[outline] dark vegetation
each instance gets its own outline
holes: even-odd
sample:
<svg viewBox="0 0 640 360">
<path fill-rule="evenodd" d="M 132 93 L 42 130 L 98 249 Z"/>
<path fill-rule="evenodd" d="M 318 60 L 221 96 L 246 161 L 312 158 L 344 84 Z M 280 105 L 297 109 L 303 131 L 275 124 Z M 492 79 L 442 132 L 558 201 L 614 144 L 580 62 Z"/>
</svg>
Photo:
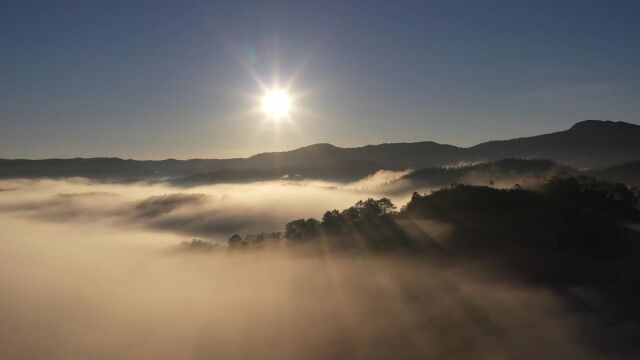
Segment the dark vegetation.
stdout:
<svg viewBox="0 0 640 360">
<path fill-rule="evenodd" d="M 453 183 L 468 183 L 480 185 L 488 185 L 492 182 L 497 181 L 511 182 L 525 180 L 532 182 L 543 182 L 551 176 L 576 173 L 576 170 L 569 167 L 557 164 L 549 160 L 541 159 L 521 159 L 509 158 L 491 162 L 457 166 L 421 168 L 407 175 L 403 178 L 411 180 L 418 184 L 437 187 L 446 186 Z"/>
<path fill-rule="evenodd" d="M 631 245 L 630 240 L 634 232 L 622 224 L 640 222 L 640 211 L 638 207 L 639 192 L 623 184 L 603 182 L 589 177 L 556 176 L 549 179 L 540 190 L 526 190 L 517 185 L 510 189 L 498 189 L 486 186 L 474 186 L 455 184 L 424 195 L 414 193 L 410 201 L 399 211 L 389 199 L 368 199 L 342 211 L 334 210 L 325 212 L 322 219 L 297 219 L 286 224 L 284 232 L 255 234 L 244 236 L 234 235 L 228 243 L 232 248 L 280 242 L 295 244 L 321 243 L 329 249 L 369 250 L 389 250 L 432 251 L 436 249 L 445 252 L 492 252 L 516 249 L 555 250 L 604 253 L 617 253 L 627 251 Z M 445 242 L 432 238 L 427 231 L 416 225 L 422 220 L 434 220 L 451 226 L 454 230 Z"/>
<path fill-rule="evenodd" d="M 591 175 L 604 180 L 615 182 L 619 182 L 634 186 L 640 186 L 640 161 L 634 161 L 618 165 L 591 171 Z"/>
<path fill-rule="evenodd" d="M 395 249 L 399 243 L 407 248 L 410 240 L 395 221 L 396 212 L 393 204 L 387 197 L 378 200 L 370 199 L 358 202 L 353 206 L 342 211 L 335 210 L 327 211 L 320 221 L 313 218 L 294 220 L 286 224 L 284 233 L 256 234 L 248 235 L 243 238 L 236 234 L 229 239 L 230 248 L 264 245 L 269 241 L 291 245 L 300 245 L 319 244 L 329 250 L 349 250 L 353 251 L 370 250 L 388 250 Z"/>
<path fill-rule="evenodd" d="M 191 239 L 193 240 L 183 242 L 179 244 L 178 250 L 182 251 L 197 252 L 208 252 L 221 247 L 220 245 L 198 239 Z"/>
<path fill-rule="evenodd" d="M 234 234 L 229 241 L 230 250 L 265 248 L 277 246 L 297 251 L 308 250 L 360 256 L 366 253 L 405 254 L 447 266 L 479 266 L 480 271 L 546 288 L 561 295 L 571 312 L 597 314 L 597 325 L 584 327 L 585 335 L 593 339 L 593 346 L 608 354 L 639 351 L 640 338 L 636 330 L 640 316 L 640 258 L 638 249 L 639 233 L 628 225 L 640 223 L 639 192 L 622 184 L 603 182 L 589 177 L 557 176 L 551 178 L 538 190 L 528 190 L 518 186 L 508 189 L 456 184 L 425 194 L 414 193 L 410 201 L 399 210 L 386 198 L 360 201 L 348 209 L 326 211 L 321 220 L 311 218 L 294 220 L 285 225 L 285 232 L 242 236 Z M 445 225 L 452 230 L 444 235 L 433 230 Z"/>
</svg>

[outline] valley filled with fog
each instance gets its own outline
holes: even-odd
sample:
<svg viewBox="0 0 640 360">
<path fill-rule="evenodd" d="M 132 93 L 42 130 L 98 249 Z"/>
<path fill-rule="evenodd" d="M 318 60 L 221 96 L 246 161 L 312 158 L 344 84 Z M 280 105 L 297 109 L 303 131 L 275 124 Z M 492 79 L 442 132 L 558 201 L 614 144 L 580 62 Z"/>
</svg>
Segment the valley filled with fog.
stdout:
<svg viewBox="0 0 640 360">
<path fill-rule="evenodd" d="M 201 358 L 375 358 L 406 357 L 469 358 L 588 358 L 593 355 L 591 325 L 602 320 L 588 312 L 569 311 L 566 294 L 510 275 L 499 262 L 483 260 L 427 259 L 406 253 L 300 252 L 286 247 L 262 248 L 231 251 L 225 245 L 230 234 L 280 230 L 292 219 L 321 216 L 325 210 L 347 208 L 361 199 L 387 197 L 400 207 L 411 199 L 413 190 L 427 191 L 406 178 L 407 173 L 383 171 L 359 181 L 343 184 L 320 181 L 276 181 L 179 187 L 157 182 L 107 183 L 78 178 L 0 181 L 0 335 L 0 358 L 115 358 L 150 359 Z M 195 238 L 220 246 L 209 252 L 183 251 L 179 244 Z M 424 222 L 421 228 L 441 242 L 447 238 L 446 223 Z M 570 289 L 571 296 L 588 303 L 602 301 L 590 288 L 577 286 Z M 604 336 L 615 336 L 617 330 L 610 330 Z"/>
<path fill-rule="evenodd" d="M 23 218 L 39 223 L 88 224 L 127 231 L 131 230 L 146 231 L 150 234 L 166 236 L 170 234 L 181 235 L 183 240 L 193 237 L 226 242 L 229 235 L 236 232 L 267 231 L 280 231 L 284 224 L 293 218 L 319 216 L 327 209 L 344 208 L 363 198 L 389 196 L 399 203 L 405 203 L 411 195 L 407 181 L 400 179 L 406 172 L 381 171 L 361 180 L 345 184 L 322 181 L 275 181 L 182 187 L 172 186 L 166 183 L 107 183 L 78 178 L 59 180 L 46 179 L 30 180 L 0 180 L 0 211 L 3 217 L 9 216 Z"/>
<path fill-rule="evenodd" d="M 93 226 L 63 227 L 53 224 L 3 218 L 0 224 L 2 231 L 0 285 L 0 349 L 2 358 L 40 358 L 59 359 L 97 357 L 143 359 L 210 358 L 214 357 L 291 359 L 306 358 L 380 358 L 425 355 L 454 358 L 463 358 L 470 355 L 492 357 L 515 355 L 521 358 L 535 358 L 543 343 L 546 356 L 560 358 L 577 354 L 588 355 L 579 339 L 578 317 L 563 313 L 559 300 L 548 290 L 494 282 L 456 269 L 449 270 L 409 259 L 378 257 L 355 259 L 340 257 L 307 257 L 273 252 L 230 254 L 184 254 L 168 253 L 148 244 L 173 241 L 172 237 Z M 537 339 L 535 347 L 528 341 L 533 337 Z"/>
<path fill-rule="evenodd" d="M 640 1 L 250 1 L 0 1 L 0 360 L 326 360 L 485 359 L 489 360 L 640 359 L 640 35 Z"/>
</svg>

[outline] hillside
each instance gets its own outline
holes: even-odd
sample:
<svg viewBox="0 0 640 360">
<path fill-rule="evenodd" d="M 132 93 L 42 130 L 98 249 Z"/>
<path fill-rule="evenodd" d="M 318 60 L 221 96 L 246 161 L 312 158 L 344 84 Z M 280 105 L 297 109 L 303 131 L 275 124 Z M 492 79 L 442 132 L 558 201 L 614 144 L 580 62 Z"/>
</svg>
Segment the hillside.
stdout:
<svg viewBox="0 0 640 360">
<path fill-rule="evenodd" d="M 615 182 L 619 182 L 635 186 L 640 186 L 640 161 L 634 161 L 597 170 L 591 172 L 592 176 L 606 180 Z"/>
<path fill-rule="evenodd" d="M 431 167 L 418 169 L 411 173 L 404 176 L 405 179 L 411 180 L 416 184 L 435 187 L 446 186 L 455 183 L 460 183 L 478 185 L 487 185 L 491 184 L 511 186 L 516 183 L 531 186 L 544 182 L 553 175 L 576 173 L 576 170 L 569 167 L 560 165 L 548 160 L 540 159 L 519 159 L 509 158 L 495 161 L 456 167 Z"/>
<path fill-rule="evenodd" d="M 467 149 L 487 159 L 498 159 L 508 157 L 533 158 L 543 158 L 577 167 L 602 167 L 640 159 L 640 126 L 631 123 L 593 120 L 587 120 L 575 124 L 568 130 L 530 137 L 507 140 L 486 142 Z"/>
</svg>

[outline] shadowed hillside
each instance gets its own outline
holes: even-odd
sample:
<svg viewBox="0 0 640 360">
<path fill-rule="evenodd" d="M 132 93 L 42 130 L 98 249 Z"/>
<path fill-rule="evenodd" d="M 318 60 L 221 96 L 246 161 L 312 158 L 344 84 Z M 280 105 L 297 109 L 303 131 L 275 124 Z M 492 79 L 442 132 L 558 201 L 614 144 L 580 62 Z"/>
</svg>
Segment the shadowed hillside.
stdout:
<svg viewBox="0 0 640 360">
<path fill-rule="evenodd" d="M 398 211 L 389 199 L 366 199 L 347 209 L 326 211 L 321 220 L 311 218 L 294 220 L 285 225 L 284 232 L 250 234 L 245 236 L 233 235 L 229 240 L 229 250 L 241 252 L 248 249 L 286 249 L 297 253 L 348 254 L 353 257 L 363 257 L 367 254 L 404 254 L 449 268 L 474 267 L 476 271 L 492 273 L 499 277 L 552 290 L 562 298 L 565 306 L 572 313 L 587 314 L 593 318 L 581 330 L 592 346 L 608 356 L 621 356 L 636 353 L 638 337 L 636 331 L 640 317 L 638 305 L 640 266 L 639 233 L 626 225 L 640 223 L 639 194 L 621 184 L 607 183 L 583 177 L 553 177 L 538 191 L 519 189 L 499 189 L 483 186 L 455 185 L 422 195 L 415 192 L 409 202 Z M 195 240 L 183 244 L 183 249 L 212 251 L 214 246 Z M 225 251 L 218 246 L 216 251 Z"/>
<path fill-rule="evenodd" d="M 536 159 L 503 159 L 497 161 L 477 164 L 447 167 L 434 167 L 419 169 L 409 174 L 405 175 L 404 179 L 409 179 L 418 184 L 433 187 L 446 186 L 455 183 L 460 183 L 476 185 L 507 184 L 534 185 L 545 182 L 550 176 L 566 173 L 573 173 L 577 171 L 567 166 L 560 165 L 548 160 Z"/>
<path fill-rule="evenodd" d="M 513 251 L 556 251 L 583 252 L 597 254 L 622 253 L 634 246 L 630 239 L 638 235 L 623 224 L 640 224 L 639 192 L 622 184 L 604 182 L 584 176 L 576 177 L 552 177 L 538 190 L 527 190 L 517 187 L 510 189 L 498 189 L 486 186 L 452 185 L 424 195 L 414 193 L 409 202 L 399 211 L 388 198 L 360 201 L 348 209 L 327 211 L 320 221 L 312 218 L 294 220 L 286 225 L 285 232 L 262 236 L 252 235 L 243 239 L 235 235 L 229 245 L 248 245 L 282 241 L 292 244 L 321 242 L 326 249 L 390 250 L 404 249 L 411 252 L 436 249 L 449 253 L 467 252 L 498 253 Z M 440 227 L 432 224 L 421 227 L 421 220 L 435 221 L 450 229 L 445 237 L 434 236 L 433 229 Z"/>
<path fill-rule="evenodd" d="M 610 181 L 619 182 L 634 186 L 640 186 L 640 161 L 635 161 L 592 171 L 591 174 L 595 177 Z"/>
<path fill-rule="evenodd" d="M 640 159 L 640 149 L 637 145 L 640 139 L 640 126 L 631 123 L 593 120 L 587 120 L 577 123 L 567 130 L 549 134 L 501 141 L 491 141 L 474 146 L 468 149 L 487 159 L 497 159 L 507 157 L 543 158 L 548 159 L 578 167 L 590 167 L 605 166 Z"/>
</svg>

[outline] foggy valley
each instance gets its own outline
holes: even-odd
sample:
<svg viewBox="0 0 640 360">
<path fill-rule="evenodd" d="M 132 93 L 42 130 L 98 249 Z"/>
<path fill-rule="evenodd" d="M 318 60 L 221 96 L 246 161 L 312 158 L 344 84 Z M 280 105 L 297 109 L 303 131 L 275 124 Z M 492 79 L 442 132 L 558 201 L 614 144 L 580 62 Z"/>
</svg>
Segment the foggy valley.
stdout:
<svg viewBox="0 0 640 360">
<path fill-rule="evenodd" d="M 285 180 L 186 187 L 154 182 L 98 182 L 82 178 L 4 180 L 0 182 L 1 292 L 0 358 L 212 358 L 387 358 L 391 357 L 486 358 L 562 358 L 578 356 L 588 358 L 607 353 L 623 357 L 632 353 L 634 319 L 623 320 L 611 310 L 620 304 L 596 281 L 574 277 L 550 281 L 531 264 L 518 267 L 512 261 L 524 264 L 536 259 L 534 248 L 503 252 L 498 244 L 483 243 L 484 251 L 473 250 L 452 235 L 467 225 L 435 217 L 423 220 L 398 220 L 404 235 L 417 240 L 416 247 L 380 248 L 366 243 L 377 236 L 362 234 L 336 241 L 322 235 L 325 240 L 295 240 L 291 234 L 239 249 L 226 239 L 233 233 L 283 232 L 285 223 L 298 218 L 320 218 L 325 210 L 347 208 L 362 199 L 388 197 L 396 204 L 414 203 L 414 189 L 424 193 L 435 190 L 411 179 L 411 172 L 383 172 L 351 183 Z M 508 189 L 527 180 L 510 170 L 510 176 L 492 187 Z M 419 244 L 422 238 L 439 243 L 437 251 Z M 401 239 L 371 225 L 392 243 Z M 532 181 L 533 188 L 544 186 L 541 178 L 526 174 Z M 608 257 L 586 261 L 608 266 Z M 504 172 L 493 169 L 492 178 L 499 179 Z M 476 227 L 476 239 L 484 241 L 482 230 Z M 471 175 L 466 181 L 487 181 Z M 620 261 L 631 263 L 635 258 L 622 257 Z M 580 268 L 580 260 L 572 259 L 573 266 Z M 521 251 L 534 251 L 522 258 Z"/>
<path fill-rule="evenodd" d="M 458 0 L 454 1 L 316 0 L 161 1 L 155 0 L 0 0 L 0 360 L 212 360 L 378 360 L 441 359 L 445 360 L 640 359 L 640 20 L 640 0 Z"/>
</svg>

